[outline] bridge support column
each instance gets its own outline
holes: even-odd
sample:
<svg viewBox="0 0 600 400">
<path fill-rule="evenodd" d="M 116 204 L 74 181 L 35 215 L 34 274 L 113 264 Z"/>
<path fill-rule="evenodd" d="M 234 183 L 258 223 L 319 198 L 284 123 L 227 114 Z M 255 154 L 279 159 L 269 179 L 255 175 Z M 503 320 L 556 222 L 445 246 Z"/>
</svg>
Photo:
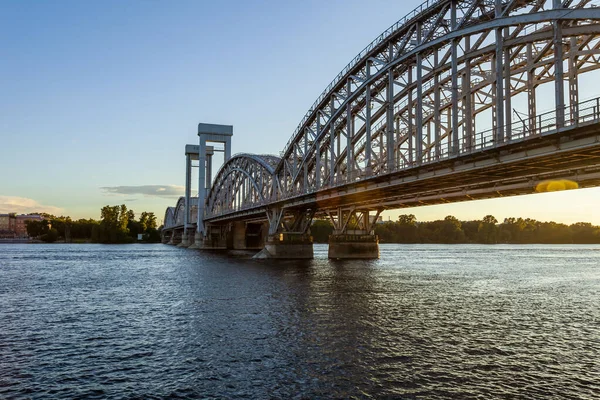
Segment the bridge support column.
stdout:
<svg viewBox="0 0 600 400">
<path fill-rule="evenodd" d="M 185 227 L 182 236 L 181 241 L 178 245 L 178 247 L 189 247 L 193 244 L 195 243 L 195 229 L 192 227 L 187 227 L 186 229 Z"/>
<path fill-rule="evenodd" d="M 259 250 L 263 249 L 266 243 L 267 236 L 268 224 L 260 223 L 249 223 L 238 221 L 231 224 L 230 239 L 231 248 L 235 250 Z"/>
<path fill-rule="evenodd" d="M 246 225 L 245 241 L 246 249 L 255 249 L 259 250 L 263 248 L 266 244 L 268 236 L 268 230 L 269 226 L 268 223 L 250 223 Z"/>
<path fill-rule="evenodd" d="M 254 258 L 302 259 L 312 259 L 314 255 L 312 238 L 308 232 L 314 214 L 314 210 L 295 210 L 286 212 L 281 208 L 267 210 L 269 222 L 269 231 L 264 248 Z"/>
<path fill-rule="evenodd" d="M 214 142 L 223 144 L 224 148 L 224 162 L 226 163 L 231 156 L 231 138 L 233 134 L 233 126 L 198 123 L 199 148 L 198 157 L 199 162 L 198 185 L 198 203 L 197 226 L 195 248 L 203 248 L 204 237 L 208 237 L 206 227 L 204 226 L 205 206 L 206 196 L 208 192 L 206 188 L 210 188 L 212 183 L 206 181 L 207 173 L 212 175 L 212 166 L 207 169 L 207 158 L 211 160 L 211 154 L 207 154 L 207 142 Z"/>
<path fill-rule="evenodd" d="M 242 250 L 246 249 L 246 223 L 242 221 L 237 221 L 232 224 L 231 235 L 232 233 L 232 248 L 236 250 Z"/>
<path fill-rule="evenodd" d="M 168 244 L 174 245 L 178 245 L 182 240 L 183 231 L 182 230 L 174 229 Z"/>
<path fill-rule="evenodd" d="M 229 231 L 229 227 L 226 225 L 217 225 L 207 224 L 206 226 L 205 224 L 206 234 L 204 237 L 200 236 L 196 233 L 196 238 L 195 243 L 201 242 L 200 246 L 195 248 L 210 250 L 226 250 L 228 247 L 228 241 L 227 239 Z"/>
<path fill-rule="evenodd" d="M 161 242 L 164 244 L 169 244 L 171 237 L 173 233 L 172 230 L 163 230 L 161 233 Z"/>
<path fill-rule="evenodd" d="M 366 234 L 354 234 L 352 235 L 330 235 L 328 249 L 328 258 L 335 259 L 379 259 L 379 252 L 378 239 L 376 235 Z"/>
<path fill-rule="evenodd" d="M 190 244 L 189 239 L 188 230 L 188 226 L 190 222 L 191 202 L 191 179 L 192 157 L 198 154 L 194 146 L 187 145 L 185 153 L 186 157 L 186 163 L 185 194 L 184 224 L 184 228 L 181 243 L 177 246 L 182 247 L 189 247 Z"/>
<path fill-rule="evenodd" d="M 179 247 L 189 247 L 189 239 L 186 228 L 184 230 L 181 238 L 181 242 L 176 246 Z"/>
<path fill-rule="evenodd" d="M 194 233 L 194 241 L 187 247 L 190 249 L 199 249 L 203 248 L 204 241 L 203 239 L 203 235 L 204 233 L 197 230 Z"/>
<path fill-rule="evenodd" d="M 312 237 L 306 234 L 292 233 L 280 233 L 279 235 L 269 236 L 266 242 L 263 250 L 253 257 L 256 258 L 267 258 L 290 259 L 312 259 L 314 255 Z"/>
<path fill-rule="evenodd" d="M 381 210 L 378 210 L 373 218 L 370 217 L 368 210 L 358 211 L 354 209 L 342 210 L 340 207 L 336 212 L 328 214 L 334 226 L 334 232 L 329 238 L 328 257 L 334 259 L 375 259 L 379 258 L 379 252 L 378 237 L 374 233 L 374 227 Z"/>
</svg>

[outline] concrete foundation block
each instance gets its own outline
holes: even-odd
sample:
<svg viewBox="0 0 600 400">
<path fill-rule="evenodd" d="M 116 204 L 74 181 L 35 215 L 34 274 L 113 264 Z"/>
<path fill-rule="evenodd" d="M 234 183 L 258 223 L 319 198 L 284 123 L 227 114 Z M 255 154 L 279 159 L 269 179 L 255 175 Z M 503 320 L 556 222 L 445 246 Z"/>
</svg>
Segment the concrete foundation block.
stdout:
<svg viewBox="0 0 600 400">
<path fill-rule="evenodd" d="M 312 243 L 304 243 L 306 244 L 298 243 L 289 244 L 283 243 L 272 243 L 267 242 L 264 249 L 267 251 L 270 256 L 264 258 L 291 259 L 312 259 L 314 256 Z"/>
<path fill-rule="evenodd" d="M 270 237 L 266 241 L 264 249 L 255 256 L 255 258 L 291 259 L 312 259 L 314 256 L 312 238 L 308 235 L 284 233 Z"/>
<path fill-rule="evenodd" d="M 345 235 L 338 237 L 331 235 L 328 248 L 328 257 L 332 259 L 379 259 L 379 249 L 378 240 L 376 236 L 367 235 L 363 236 Z"/>
<path fill-rule="evenodd" d="M 181 240 L 181 241 L 177 246 L 177 247 L 181 247 L 186 248 L 190 246 L 189 239 L 188 235 L 187 234 L 183 234 Z"/>
</svg>

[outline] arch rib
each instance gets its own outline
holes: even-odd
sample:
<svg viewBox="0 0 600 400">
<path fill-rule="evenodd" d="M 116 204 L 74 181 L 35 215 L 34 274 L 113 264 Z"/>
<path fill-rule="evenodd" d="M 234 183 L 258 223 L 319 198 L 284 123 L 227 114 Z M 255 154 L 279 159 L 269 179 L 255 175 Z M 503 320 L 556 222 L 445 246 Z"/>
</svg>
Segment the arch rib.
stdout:
<svg viewBox="0 0 600 400">
<path fill-rule="evenodd" d="M 512 96 L 526 91 L 531 92 L 531 87 L 510 87 L 518 72 L 511 64 L 524 48 L 524 44 L 548 39 L 545 29 L 557 21 L 564 21 L 563 38 L 568 28 L 574 31 L 587 29 L 590 34 L 598 36 L 600 31 L 592 22 L 600 20 L 600 10 L 582 2 L 571 8 L 542 9 L 547 1 L 500 1 L 500 13 L 491 2 L 474 0 L 458 2 L 441 0 L 425 2 L 417 19 L 403 19 L 405 24 L 383 34 L 357 56 L 330 84 L 303 119 L 282 153 L 282 159 L 275 169 L 281 199 L 360 179 L 353 171 L 355 161 L 364 159 L 366 174 L 392 172 L 400 163 L 409 164 L 420 161 L 434 149 L 437 158 L 445 154 L 458 154 L 461 138 L 472 147 L 474 141 L 475 117 L 491 107 L 494 114 L 502 108 L 496 103 L 505 101 L 509 111 Z M 452 47 L 421 76 L 422 67 L 417 68 L 417 79 L 407 82 L 397 80 L 415 60 L 424 60 L 451 43 Z M 436 98 L 426 111 L 423 97 L 441 91 L 450 80 L 452 88 L 451 101 Z M 489 96 L 498 98 L 494 106 L 494 100 L 475 104 L 470 96 L 489 95 L 483 92 L 486 86 L 493 88 L 500 82 L 504 90 L 493 89 Z M 491 32 L 503 32 L 501 52 L 493 45 L 483 50 Z M 494 69 L 487 66 L 493 59 L 498 64 L 498 57 L 506 57 L 504 71 L 493 80 L 491 74 Z M 491 75 L 470 88 L 471 74 L 483 66 Z M 408 117 L 408 135 L 400 135 L 400 126 L 406 119 L 402 111 L 414 108 L 421 112 Z M 436 121 L 436 140 L 424 139 L 425 124 L 429 130 L 432 118 Z M 494 126 L 512 126 L 510 112 L 504 117 L 495 117 Z M 411 87 L 418 94 L 398 109 L 398 103 Z M 585 52 L 600 53 L 599 47 L 590 47 L 574 54 L 585 59 Z M 465 62 L 469 70 L 456 68 L 459 62 Z M 450 28 L 446 24 L 445 13 L 451 13 Z M 380 158 L 380 165 L 370 165 L 373 157 Z M 535 33 L 521 34 L 528 27 L 534 27 Z M 541 60 L 544 65 L 556 64 L 556 60 Z M 402 88 L 401 94 L 392 95 L 397 85 Z M 400 40 L 396 40 L 402 31 L 409 34 Z M 448 150 L 440 147 L 440 141 L 446 141 Z M 535 31 L 536 24 L 543 24 L 542 30 Z M 400 149 L 404 144 L 408 144 L 408 151 Z M 495 141 L 505 140 L 502 133 Z M 547 82 L 541 74 L 538 82 Z M 457 8 L 458 4 L 462 14 L 457 17 Z M 479 55 L 477 63 L 471 53 Z M 453 74 L 444 76 L 448 68 Z M 467 37 L 474 41 L 467 45 Z M 462 84 L 458 86 L 460 72 Z M 521 63 L 521 67 L 533 68 Z M 512 138 L 507 131 L 506 139 Z M 409 78 L 413 75 L 408 68 Z M 411 159 L 414 151 L 416 160 Z"/>
<path fill-rule="evenodd" d="M 233 156 L 221 167 L 209 192 L 206 201 L 206 217 L 209 218 L 230 211 L 253 207 L 262 206 L 270 199 L 275 181 L 274 176 L 274 168 L 281 161 L 278 157 L 270 155 L 258 155 L 243 153 Z"/>
</svg>

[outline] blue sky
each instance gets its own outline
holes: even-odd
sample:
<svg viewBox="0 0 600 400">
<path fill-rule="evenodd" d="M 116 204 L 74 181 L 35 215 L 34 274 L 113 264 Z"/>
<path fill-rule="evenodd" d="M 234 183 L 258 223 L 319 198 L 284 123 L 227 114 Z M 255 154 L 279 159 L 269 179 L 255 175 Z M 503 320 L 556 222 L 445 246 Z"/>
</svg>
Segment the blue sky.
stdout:
<svg viewBox="0 0 600 400">
<path fill-rule="evenodd" d="M 349 0 L 287 2 L 277 1 L 113 1 L 93 2 L 71 1 L 49 2 L 0 0 L 0 172 L 0 212 L 30 212 L 39 210 L 81 218 L 98 218 L 101 206 L 124 203 L 137 212 L 154 211 L 161 220 L 166 207 L 174 204 L 184 182 L 184 144 L 197 142 L 196 127 L 198 122 L 234 124 L 233 152 L 278 153 L 283 148 L 305 112 L 336 74 L 369 42 L 421 2 L 382 0 L 365 1 Z M 463 219 L 477 219 L 491 213 L 499 219 L 512 215 L 567 222 L 584 220 L 600 224 L 600 213 L 593 208 L 600 192 L 597 188 L 421 208 L 387 213 L 393 219 L 398 213 L 412 212 L 421 220 L 442 218 L 449 213 Z"/>
</svg>

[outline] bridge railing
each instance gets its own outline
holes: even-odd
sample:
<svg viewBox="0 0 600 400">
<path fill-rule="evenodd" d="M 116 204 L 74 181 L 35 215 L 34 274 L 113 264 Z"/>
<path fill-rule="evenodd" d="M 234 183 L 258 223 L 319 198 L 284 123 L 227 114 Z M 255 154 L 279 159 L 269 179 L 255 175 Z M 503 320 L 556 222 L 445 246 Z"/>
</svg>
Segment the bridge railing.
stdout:
<svg viewBox="0 0 600 400">
<path fill-rule="evenodd" d="M 402 158 L 397 160 L 394 171 L 406 170 L 424 164 L 429 164 L 471 153 L 492 149 L 503 145 L 520 142 L 530 138 L 554 133 L 557 129 L 557 110 L 549 110 L 530 119 L 528 117 L 518 121 L 514 121 L 509 126 L 502 141 L 496 140 L 494 128 L 489 129 L 475 133 L 471 138 L 463 137 L 458 151 L 453 151 L 450 144 L 438 145 L 437 154 L 434 147 L 424 154 L 420 164 L 414 161 L 410 162 Z M 600 97 L 598 97 L 572 105 L 563 106 L 564 123 L 563 127 L 566 128 L 595 121 L 600 121 Z M 341 176 L 336 175 L 333 180 L 333 187 L 341 186 L 368 178 L 365 171 L 353 170 Z M 385 121 L 381 121 L 373 127 L 373 134 L 384 128 Z M 298 193 L 289 193 L 288 197 L 292 197 Z"/>
<path fill-rule="evenodd" d="M 535 136 L 553 133 L 559 128 L 557 124 L 557 113 L 558 109 L 540 114 L 531 119 L 527 118 L 509 125 L 504 141 L 497 143 L 493 137 L 493 129 L 488 130 L 477 134 L 480 138 L 481 142 L 471 149 L 466 148 L 465 151 L 479 150 L 488 147 L 510 143 L 526 139 Z M 584 101 L 575 105 L 567 105 L 562 108 L 564 119 L 563 127 L 566 128 L 576 126 L 580 124 L 596 121 L 600 119 L 600 97 Z M 484 137 L 489 145 L 485 146 Z"/>
<path fill-rule="evenodd" d="M 501 146 L 526 140 L 532 137 L 548 135 L 554 133 L 558 130 L 557 121 L 557 108 L 530 118 L 525 118 L 519 121 L 513 121 L 505 131 L 511 134 L 506 134 L 502 141 L 496 140 L 494 127 L 477 133 L 471 139 L 471 144 L 468 143 L 468 138 L 464 137 L 458 152 L 454 152 L 447 146 L 440 149 L 438 158 L 430 153 L 424 155 L 422 164 L 432 163 L 458 156 L 491 149 Z M 562 108 L 564 119 L 563 128 L 575 127 L 581 124 L 600 121 L 600 96 L 574 105 L 567 105 Z M 419 163 L 400 160 L 396 170 L 402 170 L 415 167 Z"/>
</svg>

